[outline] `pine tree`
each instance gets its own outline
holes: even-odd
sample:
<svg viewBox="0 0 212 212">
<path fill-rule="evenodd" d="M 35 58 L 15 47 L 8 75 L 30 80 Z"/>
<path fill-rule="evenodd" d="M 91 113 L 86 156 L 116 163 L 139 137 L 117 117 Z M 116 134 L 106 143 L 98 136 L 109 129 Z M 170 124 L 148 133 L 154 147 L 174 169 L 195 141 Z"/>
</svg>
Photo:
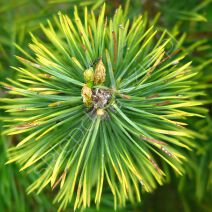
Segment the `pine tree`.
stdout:
<svg viewBox="0 0 212 212">
<path fill-rule="evenodd" d="M 134 18 L 141 6 L 140 0 L 132 3 L 138 6 L 136 11 L 127 3 L 124 11 L 120 8 L 110 20 L 111 11 L 102 9 L 97 17 L 94 12 L 86 8 L 83 15 L 77 8 L 71 18 L 61 13 L 55 18 L 55 22 L 48 21 L 48 26 L 42 25 L 41 27 L 45 36 L 32 35 L 32 43 L 29 51 L 19 46 L 18 48 L 26 57 L 16 56 L 23 65 L 19 68 L 14 61 L 17 78 L 9 78 L 7 83 L 2 81 L 2 86 L 8 90 L 9 96 L 1 98 L 0 102 L 5 104 L 2 108 L 11 115 L 3 118 L 7 129 L 4 134 L 13 135 L 19 134 L 19 144 L 9 150 L 9 163 L 17 161 L 22 170 L 26 170 L 30 177 L 35 173 L 40 175 L 28 189 L 28 193 L 35 191 L 39 194 L 49 183 L 57 195 L 55 199 L 60 205 L 60 209 L 65 209 L 70 201 L 73 208 L 89 207 L 94 202 L 98 207 L 114 198 L 114 207 L 126 207 L 128 201 L 135 203 L 141 200 L 141 191 L 153 191 L 157 186 L 167 181 L 166 176 L 173 172 L 178 175 L 187 174 L 181 178 L 179 186 L 185 203 L 186 199 L 193 198 L 193 192 L 186 192 L 196 187 L 197 198 L 201 200 L 206 195 L 206 189 L 210 193 L 210 177 L 211 173 L 210 164 L 210 143 L 199 139 L 211 138 L 210 133 L 211 120 L 208 115 L 207 121 L 199 118 L 207 111 L 199 105 L 210 102 L 210 93 L 207 101 L 201 101 L 206 98 L 203 89 L 210 88 L 210 71 L 206 76 L 210 63 L 210 52 L 206 53 L 211 44 L 204 40 L 191 41 L 184 36 L 176 38 L 180 30 L 194 30 L 193 21 L 206 21 L 205 17 L 197 12 L 210 2 L 206 0 L 193 9 L 186 11 L 186 3 L 179 1 L 170 14 L 172 7 L 161 4 L 160 9 L 166 13 L 164 24 L 169 26 L 174 24 L 176 19 L 182 19 L 170 32 L 162 28 L 155 26 L 158 16 L 152 21 L 145 15 Z M 72 1 L 82 6 L 88 5 L 95 9 L 99 7 L 103 1 L 85 1 L 80 2 Z M 51 0 L 50 4 L 61 4 L 60 0 Z M 18 182 L 28 178 L 25 176 L 18 176 Z M 2 171 L 3 175 L 8 171 L 8 164 Z M 111 3 L 110 9 L 116 6 L 116 1 Z M 154 6 L 147 2 L 147 9 Z M 193 148 L 197 148 L 194 152 L 189 152 Z M 199 56 L 194 56 L 196 49 Z M 5 50 L 3 55 L 8 58 Z M 3 148 L 3 155 L 7 154 Z M 193 185 L 196 180 L 197 186 Z M 192 66 L 189 60 L 193 61 Z"/>
<path fill-rule="evenodd" d="M 112 19 L 106 19 L 104 5 L 97 21 L 93 12 L 85 9 L 83 20 L 79 16 L 76 7 L 74 13 L 75 21 L 60 13 L 56 21 L 58 28 L 54 29 L 50 21 L 47 26 L 41 25 L 46 38 L 41 40 L 32 35 L 32 43 L 30 47 L 34 54 L 25 53 L 26 58 L 17 57 L 26 67 L 13 68 L 19 72 L 17 82 L 9 78 L 9 83 L 1 83 L 9 91 L 10 97 L 2 100 L 8 104 L 3 107 L 12 115 L 3 119 L 8 127 L 4 134 L 10 135 L 23 134 L 23 138 L 16 147 L 11 148 L 9 152 L 10 158 L 8 163 L 17 162 L 22 166 L 21 170 L 28 169 L 28 173 L 40 169 L 40 176 L 28 189 L 29 193 L 35 190 L 39 192 L 50 183 L 53 189 L 59 188 L 55 201 L 60 201 L 60 208 L 66 208 L 69 202 L 73 202 L 74 208 L 89 207 L 92 200 L 99 206 L 107 186 L 111 191 L 114 197 L 114 207 L 125 205 L 127 200 L 134 202 L 140 201 L 140 190 L 150 192 L 159 184 L 163 184 L 164 172 L 159 166 L 163 160 L 172 167 L 177 174 L 183 174 L 182 162 L 186 159 L 183 153 L 183 149 L 190 149 L 196 145 L 191 139 L 197 134 L 186 127 L 186 117 L 199 116 L 197 106 L 203 103 L 192 99 L 197 95 L 192 89 L 195 82 L 193 78 L 196 74 L 193 70 L 190 62 L 184 63 L 185 52 L 180 52 L 178 43 L 165 30 L 157 32 L 153 26 L 149 27 L 147 18 L 139 16 L 131 24 L 121 8 L 117 11 Z M 170 53 L 170 45 L 174 46 Z"/>
</svg>

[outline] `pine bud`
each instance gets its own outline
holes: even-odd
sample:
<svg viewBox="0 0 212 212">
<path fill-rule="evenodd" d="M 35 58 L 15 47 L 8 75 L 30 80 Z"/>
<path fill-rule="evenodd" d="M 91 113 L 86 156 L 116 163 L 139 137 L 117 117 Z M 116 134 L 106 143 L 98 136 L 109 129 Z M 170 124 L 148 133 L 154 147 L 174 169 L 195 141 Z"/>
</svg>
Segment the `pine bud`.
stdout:
<svg viewBox="0 0 212 212">
<path fill-rule="evenodd" d="M 97 65 L 96 65 L 94 77 L 94 84 L 97 85 L 104 83 L 106 75 L 106 72 L 105 67 L 102 61 L 102 59 L 100 59 Z"/>
<path fill-rule="evenodd" d="M 90 87 L 89 88 L 87 84 L 85 84 L 82 89 L 81 91 L 81 95 L 83 99 L 84 104 L 88 107 L 91 106 L 92 100 L 92 89 Z"/>
<path fill-rule="evenodd" d="M 105 113 L 104 109 L 97 109 L 97 115 L 99 116 L 103 116 Z"/>
<path fill-rule="evenodd" d="M 85 70 L 84 73 L 84 78 L 86 82 L 93 82 L 94 80 L 94 75 L 93 68 L 89 68 Z"/>
</svg>

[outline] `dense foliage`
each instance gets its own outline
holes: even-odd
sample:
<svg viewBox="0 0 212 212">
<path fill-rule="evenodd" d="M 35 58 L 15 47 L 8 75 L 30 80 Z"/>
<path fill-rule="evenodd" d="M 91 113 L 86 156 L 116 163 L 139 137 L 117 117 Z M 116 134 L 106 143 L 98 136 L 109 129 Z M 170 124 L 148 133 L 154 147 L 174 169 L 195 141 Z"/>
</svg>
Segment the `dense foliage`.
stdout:
<svg viewBox="0 0 212 212">
<path fill-rule="evenodd" d="M 27 197 L 24 191 L 29 182 L 33 182 L 28 189 L 28 194 L 36 190 L 38 194 L 50 184 L 60 208 L 85 208 L 94 204 L 101 208 L 123 207 L 127 209 L 144 198 L 143 208 L 150 208 L 151 194 L 147 196 L 140 192 L 145 191 L 154 191 L 158 184 L 172 182 L 171 186 L 179 190 L 180 207 L 189 211 L 192 207 L 210 211 L 211 171 L 211 116 L 206 114 L 208 110 L 199 105 L 210 108 L 211 100 L 211 54 L 210 50 L 211 42 L 206 36 L 203 40 L 197 38 L 207 25 L 207 9 L 203 14 L 197 13 L 205 8 L 211 1 L 204 1 L 198 5 L 194 4 L 192 10 L 186 12 L 185 2 L 176 5 L 174 0 L 165 6 L 158 5 L 162 12 L 161 19 L 156 13 L 158 6 L 147 2 L 140 7 L 140 1 L 134 1 L 131 5 L 127 0 L 123 7 L 124 11 L 120 8 L 112 15 L 117 2 L 108 2 L 106 12 L 104 5 L 100 12 L 95 9 L 100 7 L 104 1 L 82 1 L 72 14 L 65 15 L 61 12 L 50 22 L 46 23 L 45 19 L 60 8 L 64 12 L 73 7 L 72 3 L 67 4 L 66 1 L 51 1 L 47 4 L 41 1 L 38 5 L 34 4 L 33 9 L 46 8 L 29 21 L 20 19 L 24 26 L 19 28 L 18 19 L 14 22 L 14 28 L 8 26 L 14 18 L 5 20 L 5 16 L 1 16 L 3 35 L 0 39 L 2 52 L 1 69 L 1 109 L 5 110 L 1 117 L 6 128 L 2 130 L 1 145 L 1 186 L 1 196 L 7 194 L 0 208 L 12 210 L 16 207 L 11 202 L 21 203 L 20 211 L 25 211 L 34 204 L 42 210 L 50 207 L 47 189 L 38 196 Z M 44 21 L 41 27 L 42 31 L 38 30 L 31 36 L 32 42 L 29 50 L 24 43 L 30 40 L 25 29 L 36 30 L 40 21 Z M 7 155 L 6 150 L 10 145 L 8 163 L 17 162 L 21 171 L 26 170 L 25 174 L 18 174 L 17 166 L 5 165 Z M 16 6 L 12 3 L 5 5 L 0 13 L 10 13 Z M 15 49 L 14 40 L 23 56 L 17 56 L 18 61 L 14 59 Z M 140 15 L 139 7 L 152 14 L 153 19 L 145 14 Z M 20 17 L 26 15 L 20 2 Z M 165 210 L 156 206 L 152 206 L 154 211 Z M 176 206 L 174 202 L 170 202 L 169 210 Z M 13 70 L 5 71 L 9 66 L 13 66 Z M 17 192 L 21 192 L 22 197 L 17 196 Z M 155 198 L 159 197 L 156 189 Z M 184 175 L 177 178 L 173 175 Z M 83 9 L 86 4 L 89 9 Z M 138 9 L 132 9 L 135 4 Z M 169 31 L 162 26 L 169 27 Z M 183 29 L 188 35 L 182 33 Z M 167 196 L 166 192 L 161 195 Z"/>
</svg>

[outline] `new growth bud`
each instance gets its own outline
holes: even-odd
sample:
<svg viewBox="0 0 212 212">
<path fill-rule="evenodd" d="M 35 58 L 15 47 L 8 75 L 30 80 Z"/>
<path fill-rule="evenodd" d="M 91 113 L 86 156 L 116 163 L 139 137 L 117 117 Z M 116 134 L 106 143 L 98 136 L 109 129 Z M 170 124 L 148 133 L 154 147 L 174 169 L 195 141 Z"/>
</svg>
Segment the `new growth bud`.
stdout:
<svg viewBox="0 0 212 212">
<path fill-rule="evenodd" d="M 92 102 L 92 89 L 90 87 L 89 88 L 87 84 L 85 84 L 82 89 L 81 91 L 81 95 L 83 99 L 84 104 L 88 107 L 91 106 Z"/>
<path fill-rule="evenodd" d="M 104 109 L 97 109 L 97 112 L 96 112 L 98 116 L 103 116 L 105 113 Z"/>
<path fill-rule="evenodd" d="M 86 82 L 93 82 L 94 80 L 94 73 L 93 68 L 89 68 L 85 70 L 84 73 L 84 78 Z"/>
<path fill-rule="evenodd" d="M 96 65 L 94 77 L 94 84 L 96 85 L 100 85 L 104 83 L 105 81 L 106 76 L 106 72 L 105 67 L 102 61 L 102 59 L 100 59 L 97 65 Z"/>
</svg>

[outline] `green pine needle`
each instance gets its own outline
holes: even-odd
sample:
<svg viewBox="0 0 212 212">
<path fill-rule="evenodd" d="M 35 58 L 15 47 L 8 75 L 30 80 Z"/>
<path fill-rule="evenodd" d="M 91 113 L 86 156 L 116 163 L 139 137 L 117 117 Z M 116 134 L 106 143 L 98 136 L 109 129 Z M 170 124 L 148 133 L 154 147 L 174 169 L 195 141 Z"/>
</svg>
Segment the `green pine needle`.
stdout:
<svg viewBox="0 0 212 212">
<path fill-rule="evenodd" d="M 29 46 L 34 53 L 32 56 L 26 55 L 27 59 L 16 57 L 26 66 L 15 68 L 19 74 L 16 82 L 10 78 L 8 83 L 1 83 L 8 91 L 11 97 L 0 99 L 7 104 L 1 107 L 12 115 L 4 118 L 7 128 L 4 133 L 10 135 L 21 134 L 25 135 L 18 145 L 9 150 L 10 159 L 7 163 L 17 162 L 22 166 L 21 170 L 28 169 L 31 173 L 35 168 L 42 170 L 39 177 L 28 189 L 29 193 L 36 190 L 39 194 L 49 183 L 53 189 L 59 188 L 54 202 L 60 202 L 60 209 L 66 208 L 71 201 L 75 209 L 89 207 L 92 201 L 99 207 L 102 195 L 108 186 L 114 197 L 114 207 L 125 206 L 126 201 L 139 202 L 141 190 L 150 192 L 159 184 L 163 184 L 164 173 L 160 166 L 162 160 L 169 164 L 179 175 L 183 174 L 183 167 L 182 162 L 186 159 L 183 153 L 183 148 L 190 149 L 196 145 L 191 141 L 197 134 L 186 127 L 187 117 L 194 116 L 201 116 L 196 112 L 202 103 L 193 99 L 196 95 L 193 89 L 195 82 L 193 78 L 196 74 L 190 62 L 184 63 L 185 54 L 179 49 L 178 44 L 166 31 L 157 31 L 154 26 L 148 27 L 146 17 L 140 16 L 130 23 L 122 9 L 118 9 L 112 19 L 105 18 L 105 5 L 97 19 L 93 12 L 84 11 L 84 18 L 80 19 L 76 7 L 74 13 L 74 21 L 67 16 L 59 13 L 58 18 L 59 24 L 56 30 L 48 20 L 48 26 L 40 25 L 46 37 L 41 40 L 32 35 L 32 42 Z M 93 68 L 94 80 L 90 74 L 91 81 L 85 82 L 84 73 L 88 68 Z"/>
</svg>

